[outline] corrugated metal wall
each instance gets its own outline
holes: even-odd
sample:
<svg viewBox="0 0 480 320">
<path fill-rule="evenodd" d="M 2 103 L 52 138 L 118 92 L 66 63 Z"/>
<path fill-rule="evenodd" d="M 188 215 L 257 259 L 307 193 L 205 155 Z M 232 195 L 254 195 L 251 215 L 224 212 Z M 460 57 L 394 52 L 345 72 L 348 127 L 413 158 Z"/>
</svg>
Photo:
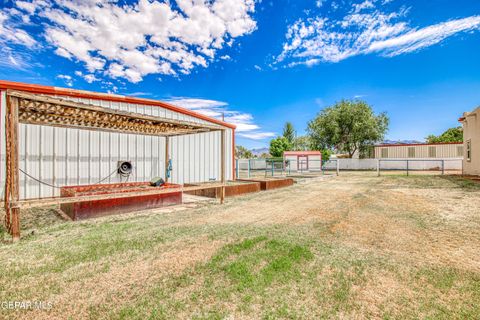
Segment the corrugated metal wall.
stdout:
<svg viewBox="0 0 480 320">
<path fill-rule="evenodd" d="M 134 167 L 133 173 L 128 182 L 148 181 L 156 175 L 164 178 L 165 156 L 165 138 L 150 136 L 103 132 L 87 130 L 20 124 L 20 169 L 41 180 L 54 185 L 82 185 L 96 183 L 116 169 L 118 160 L 131 160 Z M 211 132 L 170 138 L 170 153 L 173 169 L 170 182 L 179 184 L 220 179 L 220 150 L 221 132 Z M 115 109 L 180 120 L 185 120 L 200 123 L 209 122 L 159 107 L 97 100 L 62 97 L 70 100 Z M 20 194 L 22 199 L 44 197 L 59 196 L 59 190 L 39 183 L 20 173 Z M 0 181 L 0 190 L 3 199 L 5 172 L 5 92 L 1 92 L 0 132 L 1 136 Z M 229 129 L 226 132 L 226 179 L 232 179 L 232 138 L 233 130 Z M 125 181 L 115 174 L 102 183 L 111 183 Z"/>
<path fill-rule="evenodd" d="M 438 144 L 436 145 L 420 145 L 414 146 L 410 145 L 392 146 L 385 147 L 379 146 L 375 146 L 375 158 L 390 158 L 394 159 L 405 158 L 458 158 L 463 157 L 463 144 Z M 386 157 L 382 156 L 382 149 L 388 149 L 388 154 Z M 413 157 L 409 155 L 409 148 L 413 148 Z M 434 148 L 434 153 L 432 154 L 429 148 Z"/>
</svg>

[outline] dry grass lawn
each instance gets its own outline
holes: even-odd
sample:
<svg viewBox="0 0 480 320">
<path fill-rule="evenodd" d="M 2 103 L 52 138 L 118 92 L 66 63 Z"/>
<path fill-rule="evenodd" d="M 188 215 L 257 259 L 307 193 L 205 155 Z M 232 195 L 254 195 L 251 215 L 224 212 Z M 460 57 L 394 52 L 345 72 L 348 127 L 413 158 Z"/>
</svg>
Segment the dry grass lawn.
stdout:
<svg viewBox="0 0 480 320">
<path fill-rule="evenodd" d="M 0 310 L 0 318 L 19 319 L 206 319 L 266 319 L 371 318 L 400 319 L 437 318 L 478 319 L 480 309 L 480 186 L 458 178 L 435 176 L 382 176 L 351 173 L 327 179 L 308 179 L 289 188 L 229 199 L 224 206 L 208 203 L 185 210 L 157 210 L 80 222 L 65 222 L 53 209 L 24 212 L 24 238 L 20 243 L 0 243 L 0 301 L 44 301 L 53 304 L 49 310 Z M 3 230 L 0 238 L 8 239 Z"/>
</svg>

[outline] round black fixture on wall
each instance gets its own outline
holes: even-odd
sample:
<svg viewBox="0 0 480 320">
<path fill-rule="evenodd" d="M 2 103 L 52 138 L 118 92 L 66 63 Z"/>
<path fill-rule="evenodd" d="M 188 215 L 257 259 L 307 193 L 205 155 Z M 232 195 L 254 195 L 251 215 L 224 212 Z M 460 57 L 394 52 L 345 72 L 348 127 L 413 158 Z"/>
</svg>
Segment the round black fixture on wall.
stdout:
<svg viewBox="0 0 480 320">
<path fill-rule="evenodd" d="M 132 172 L 133 167 L 131 162 L 129 161 L 118 161 L 118 168 L 117 172 L 122 175 L 130 175 Z"/>
</svg>

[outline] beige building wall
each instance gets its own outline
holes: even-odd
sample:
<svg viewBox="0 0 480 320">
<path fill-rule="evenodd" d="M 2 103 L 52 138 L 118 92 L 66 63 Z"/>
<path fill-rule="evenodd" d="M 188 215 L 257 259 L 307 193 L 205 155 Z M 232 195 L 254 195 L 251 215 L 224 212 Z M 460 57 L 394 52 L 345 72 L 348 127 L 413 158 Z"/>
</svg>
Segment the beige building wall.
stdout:
<svg viewBox="0 0 480 320">
<path fill-rule="evenodd" d="M 460 158 L 464 156 L 464 147 L 462 143 L 446 143 L 444 144 L 427 144 L 405 145 L 395 145 L 375 146 L 375 158 L 380 159 L 395 159 L 420 158 L 424 159 L 433 158 L 431 159 Z"/>
<path fill-rule="evenodd" d="M 464 158 L 463 162 L 464 174 L 473 175 L 480 175 L 480 107 L 469 113 L 464 113 L 464 116 L 460 119 L 463 125 L 464 147 Z"/>
</svg>

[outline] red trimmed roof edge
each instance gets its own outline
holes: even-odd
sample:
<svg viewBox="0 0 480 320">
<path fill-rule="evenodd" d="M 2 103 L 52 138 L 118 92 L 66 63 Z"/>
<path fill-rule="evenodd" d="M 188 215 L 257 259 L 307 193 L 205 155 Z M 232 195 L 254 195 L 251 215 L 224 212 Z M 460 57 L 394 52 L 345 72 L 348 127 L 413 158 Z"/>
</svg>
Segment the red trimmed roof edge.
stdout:
<svg viewBox="0 0 480 320">
<path fill-rule="evenodd" d="M 407 146 L 416 146 L 435 145 L 442 145 L 459 144 L 463 144 L 463 142 L 445 142 L 441 143 L 426 143 L 400 144 L 386 144 L 374 145 L 374 147 L 390 147 Z"/>
<path fill-rule="evenodd" d="M 124 96 L 120 95 L 103 93 L 83 90 L 65 88 L 24 83 L 5 80 L 0 80 L 0 90 L 5 90 L 9 89 L 41 94 L 62 95 L 72 97 L 109 101 L 141 104 L 145 105 L 161 107 L 169 110 L 187 115 L 210 122 L 233 129 L 237 129 L 235 125 L 203 115 L 185 108 L 179 107 L 172 104 L 161 101 L 150 99 Z"/>
<path fill-rule="evenodd" d="M 321 155 L 321 152 L 319 151 L 284 151 L 284 155 Z"/>
</svg>

